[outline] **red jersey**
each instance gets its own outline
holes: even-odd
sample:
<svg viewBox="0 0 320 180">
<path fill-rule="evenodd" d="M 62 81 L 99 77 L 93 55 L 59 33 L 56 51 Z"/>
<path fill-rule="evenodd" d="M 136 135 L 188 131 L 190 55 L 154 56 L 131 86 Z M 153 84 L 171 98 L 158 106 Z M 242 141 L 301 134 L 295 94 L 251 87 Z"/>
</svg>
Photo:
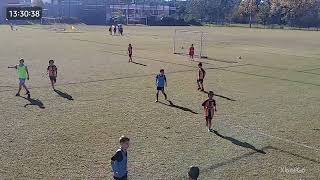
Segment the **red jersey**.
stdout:
<svg viewBox="0 0 320 180">
<path fill-rule="evenodd" d="M 56 77 L 57 75 L 57 67 L 54 65 L 51 66 L 50 64 L 47 69 L 50 77 Z"/>
<path fill-rule="evenodd" d="M 199 68 L 198 75 L 198 79 L 203 80 L 205 77 L 206 73 L 204 69 L 203 68 Z"/>
<path fill-rule="evenodd" d="M 194 47 L 190 47 L 189 51 L 189 55 L 194 55 L 194 51 L 195 51 Z"/>
<path fill-rule="evenodd" d="M 202 105 L 204 108 L 204 115 L 206 116 L 210 116 L 208 115 L 213 116 L 214 114 L 216 105 L 216 101 L 213 99 L 209 100 L 211 99 L 207 99 L 206 101 L 202 103 Z"/>
<path fill-rule="evenodd" d="M 128 47 L 128 51 L 129 55 L 132 55 L 132 47 Z"/>
</svg>

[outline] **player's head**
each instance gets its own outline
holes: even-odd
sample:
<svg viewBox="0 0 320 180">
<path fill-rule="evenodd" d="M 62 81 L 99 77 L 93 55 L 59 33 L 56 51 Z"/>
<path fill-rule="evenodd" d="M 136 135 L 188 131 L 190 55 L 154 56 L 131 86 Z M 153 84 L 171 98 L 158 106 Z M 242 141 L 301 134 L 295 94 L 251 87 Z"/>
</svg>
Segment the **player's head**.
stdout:
<svg viewBox="0 0 320 180">
<path fill-rule="evenodd" d="M 213 91 L 209 91 L 208 94 L 208 96 L 211 100 L 213 98 L 214 94 L 214 92 Z"/>
<path fill-rule="evenodd" d="M 202 63 L 200 63 L 202 62 L 198 63 L 198 67 L 201 68 L 202 67 Z"/>
<path fill-rule="evenodd" d="M 22 57 L 19 61 L 20 64 L 24 64 L 24 59 Z"/>
<path fill-rule="evenodd" d="M 129 144 L 130 140 L 129 138 L 125 136 L 121 136 L 119 139 L 119 141 L 120 145 L 123 150 L 127 150 L 129 148 Z"/>
<path fill-rule="evenodd" d="M 49 64 L 52 65 L 54 64 L 54 60 L 49 60 Z"/>
<path fill-rule="evenodd" d="M 129 46 L 130 47 L 133 45 L 130 43 Z"/>
<path fill-rule="evenodd" d="M 164 74 L 164 69 L 160 69 L 160 74 Z"/>
<path fill-rule="evenodd" d="M 193 47 L 195 45 L 193 44 L 190 46 Z"/>
<path fill-rule="evenodd" d="M 199 168 L 195 166 L 191 166 L 188 172 L 189 180 L 197 180 L 198 176 L 199 178 L 200 169 Z"/>
</svg>

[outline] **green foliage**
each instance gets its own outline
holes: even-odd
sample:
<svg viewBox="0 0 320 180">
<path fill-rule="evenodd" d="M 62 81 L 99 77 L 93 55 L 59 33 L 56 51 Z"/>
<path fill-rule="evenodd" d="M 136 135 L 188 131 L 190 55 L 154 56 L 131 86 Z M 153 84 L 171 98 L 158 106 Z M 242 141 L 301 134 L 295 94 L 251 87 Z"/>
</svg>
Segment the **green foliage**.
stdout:
<svg viewBox="0 0 320 180">
<path fill-rule="evenodd" d="M 178 19 L 183 19 L 187 21 L 194 20 L 202 22 L 229 22 L 232 20 L 235 22 L 244 23 L 248 23 L 250 16 L 253 21 L 264 25 L 273 24 L 307 27 L 305 26 L 320 26 L 320 0 L 188 0 L 185 2 L 178 2 L 177 5 L 178 9 L 175 17 Z"/>
</svg>

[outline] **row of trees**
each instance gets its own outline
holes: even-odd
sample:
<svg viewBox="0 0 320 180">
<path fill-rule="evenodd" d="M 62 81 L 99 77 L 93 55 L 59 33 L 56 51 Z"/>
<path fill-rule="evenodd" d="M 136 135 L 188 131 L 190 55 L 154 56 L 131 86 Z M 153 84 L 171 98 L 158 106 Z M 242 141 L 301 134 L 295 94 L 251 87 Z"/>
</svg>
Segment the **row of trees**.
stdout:
<svg viewBox="0 0 320 180">
<path fill-rule="evenodd" d="M 204 22 L 226 23 L 227 22 L 244 23 L 248 23 L 252 22 L 266 25 L 270 24 L 274 24 L 305 27 L 320 27 L 320 0 L 186 0 L 188 1 L 178 3 L 178 10 L 176 14 L 177 18 L 182 18 L 186 20 L 195 19 Z"/>
</svg>

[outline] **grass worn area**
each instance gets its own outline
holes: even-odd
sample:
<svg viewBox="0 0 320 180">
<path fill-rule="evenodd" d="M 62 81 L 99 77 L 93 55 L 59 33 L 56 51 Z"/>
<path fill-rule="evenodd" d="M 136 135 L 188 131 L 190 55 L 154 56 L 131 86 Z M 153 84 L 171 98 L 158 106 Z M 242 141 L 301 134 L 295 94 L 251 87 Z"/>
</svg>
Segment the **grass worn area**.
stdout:
<svg viewBox="0 0 320 180">
<path fill-rule="evenodd" d="M 109 36 L 106 27 L 79 27 L 83 33 L 57 33 L 42 29 L 36 26 L 19 27 L 19 31 L 11 32 L 9 26 L 0 26 L 0 115 L 0 179 L 111 179 L 110 158 L 118 147 L 118 138 L 124 134 L 132 138 L 129 154 L 129 179 L 184 179 L 189 166 L 198 165 L 201 169 L 200 179 L 318 179 L 320 163 L 320 113 L 320 52 L 320 32 L 292 31 L 232 28 L 206 28 L 186 27 L 191 30 L 203 30 L 207 32 L 207 50 L 209 58 L 203 60 L 207 73 L 205 83 L 206 89 L 213 90 L 217 95 L 218 113 L 214 121 L 214 127 L 219 133 L 208 133 L 205 127 L 201 103 L 207 98 L 206 94 L 197 91 L 195 81 L 197 70 L 197 62 L 189 62 L 187 57 L 172 54 L 172 44 L 173 27 L 125 27 L 125 37 Z M 31 78 L 26 84 L 31 87 L 32 100 L 14 96 L 17 89 L 17 75 L 13 69 L 7 69 L 7 65 L 14 65 L 23 56 L 30 70 Z M 161 103 L 154 103 L 155 97 L 154 78 L 161 68 L 165 69 L 168 80 L 168 97 L 176 106 L 170 106 L 160 95 Z M 60 91 L 60 95 L 50 89 L 49 81 L 45 74 L 48 62 L 51 58 L 55 60 L 59 71 L 57 87 Z M 126 52 L 128 43 L 133 43 L 136 64 L 129 64 Z M 291 168 L 299 168 L 301 173 L 284 171 Z"/>
</svg>

